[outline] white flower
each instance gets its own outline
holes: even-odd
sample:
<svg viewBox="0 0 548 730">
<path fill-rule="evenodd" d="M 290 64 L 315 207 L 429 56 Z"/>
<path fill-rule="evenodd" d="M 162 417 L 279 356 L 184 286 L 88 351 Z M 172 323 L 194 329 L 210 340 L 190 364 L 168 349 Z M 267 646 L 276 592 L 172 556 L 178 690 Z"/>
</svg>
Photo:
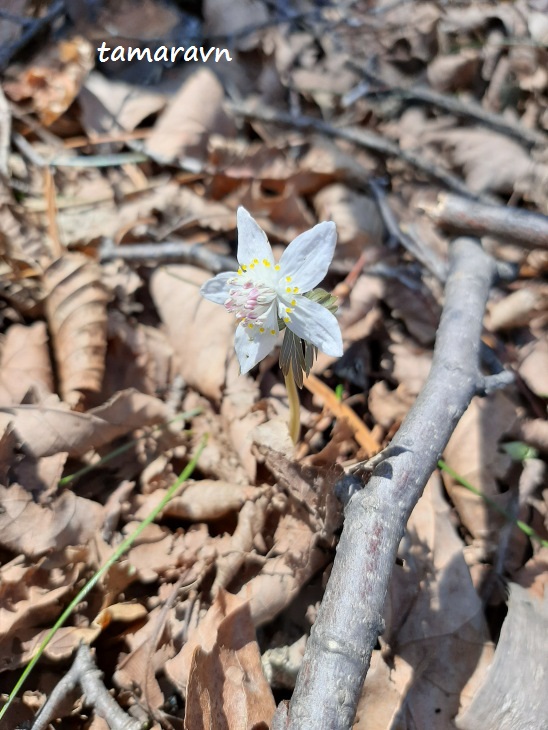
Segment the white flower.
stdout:
<svg viewBox="0 0 548 730">
<path fill-rule="evenodd" d="M 278 319 L 297 336 L 330 356 L 341 356 L 343 351 L 340 329 L 335 316 L 322 305 L 303 296 L 312 289 L 324 278 L 333 257 L 336 240 L 336 228 L 334 222 L 324 222 L 301 234 L 285 249 L 279 262 L 275 262 L 266 234 L 244 208 L 240 207 L 237 212 L 238 242 L 237 258 L 240 265 L 238 272 L 221 273 L 203 284 L 200 291 L 206 299 L 225 306 L 227 310 L 235 315 L 238 322 L 235 338 L 235 347 L 242 373 L 246 373 L 271 352 L 275 347 L 280 329 Z"/>
</svg>

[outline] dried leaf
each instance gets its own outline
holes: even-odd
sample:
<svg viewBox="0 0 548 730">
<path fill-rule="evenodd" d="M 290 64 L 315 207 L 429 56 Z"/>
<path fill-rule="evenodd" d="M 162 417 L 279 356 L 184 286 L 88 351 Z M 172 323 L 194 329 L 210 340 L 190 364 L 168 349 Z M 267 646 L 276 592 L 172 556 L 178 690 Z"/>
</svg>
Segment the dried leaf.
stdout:
<svg viewBox="0 0 548 730">
<path fill-rule="evenodd" d="M 33 502 L 32 496 L 22 487 L 13 483 L 10 487 L 0 487 L 0 544 L 7 549 L 30 556 L 39 556 L 50 550 L 60 550 L 69 545 L 86 544 L 102 523 L 103 509 L 98 503 L 78 496 L 71 492 L 65 492 L 49 506 L 41 506 Z"/>
<path fill-rule="evenodd" d="M 67 405 L 52 396 L 39 405 L 25 405 L 9 408 L 0 408 L 0 422 L 5 423 L 12 422 L 16 433 L 25 450 L 36 458 L 65 452 L 74 457 L 81 456 L 88 451 L 110 443 L 117 437 L 129 433 L 137 428 L 167 420 L 172 415 L 165 403 L 156 398 L 131 390 L 120 392 L 106 403 L 86 413 L 80 413 L 69 410 Z"/>
<path fill-rule="evenodd" d="M 146 143 L 146 149 L 149 154 L 166 162 L 172 161 L 181 157 L 199 159 L 204 158 L 208 136 L 214 133 L 230 136 L 234 133 L 233 123 L 223 110 L 224 90 L 221 84 L 213 72 L 205 67 L 194 72 L 181 87 L 159 118 Z"/>
<path fill-rule="evenodd" d="M 191 266 L 169 266 L 155 271 L 151 280 L 151 293 L 161 318 L 167 328 L 169 340 L 179 356 L 181 375 L 188 384 L 213 400 L 220 400 L 228 361 L 234 354 L 234 324 L 232 319 L 223 309 L 201 297 L 199 288 L 209 277 L 206 272 Z"/>
<path fill-rule="evenodd" d="M 105 365 L 107 310 L 108 295 L 101 283 L 99 267 L 84 256 L 77 253 L 69 253 L 54 261 L 44 272 L 44 284 L 46 291 L 46 312 L 53 337 L 63 399 L 74 406 L 81 401 L 83 391 L 98 392 L 101 388 Z"/>
<path fill-rule="evenodd" d="M 253 625 L 247 603 L 224 591 L 220 591 L 214 603 L 181 652 L 190 661 L 185 714 L 185 728 L 192 730 L 211 727 L 238 730 L 259 730 L 269 726 L 275 709 L 274 699 L 263 673 Z"/>
<path fill-rule="evenodd" d="M 0 404 L 5 405 L 20 404 L 30 387 L 34 387 L 46 393 L 51 393 L 53 389 L 53 376 L 49 357 L 47 332 L 44 322 L 36 322 L 28 327 L 17 325 L 10 326 L 3 343 L 0 370 Z"/>
</svg>

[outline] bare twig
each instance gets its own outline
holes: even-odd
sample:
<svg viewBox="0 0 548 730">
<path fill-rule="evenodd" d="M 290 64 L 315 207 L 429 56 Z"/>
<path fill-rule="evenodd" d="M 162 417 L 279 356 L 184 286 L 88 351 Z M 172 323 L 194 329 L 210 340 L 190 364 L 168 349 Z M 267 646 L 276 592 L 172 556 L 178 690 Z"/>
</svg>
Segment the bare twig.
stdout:
<svg viewBox="0 0 548 730">
<path fill-rule="evenodd" d="M 452 194 L 440 194 L 438 198 L 437 204 L 432 206 L 423 205 L 423 210 L 441 227 L 479 236 L 489 235 L 512 242 L 527 248 L 543 248 L 548 249 L 548 217 L 540 214 L 521 209 L 492 205 L 486 205 L 468 200 Z"/>
<path fill-rule="evenodd" d="M 174 262 L 192 264 L 208 270 L 216 274 L 225 271 L 237 271 L 238 263 L 233 257 L 215 253 L 201 244 L 178 242 L 149 243 L 125 245 L 115 245 L 111 239 L 103 239 L 99 252 L 99 258 L 101 262 L 117 259 L 139 263 L 147 262 L 164 263 Z"/>
<path fill-rule="evenodd" d="M 451 247 L 451 264 L 445 292 L 445 304 L 438 332 L 431 371 L 423 389 L 392 442 L 392 447 L 401 447 L 378 465 L 366 487 L 353 495 L 345 509 L 345 522 L 332 571 L 320 609 L 308 643 L 285 725 L 290 730 L 347 730 L 351 727 L 373 649 L 383 628 L 382 612 L 389 581 L 406 523 L 454 428 L 474 395 L 486 385 L 478 367 L 483 314 L 494 271 L 494 263 L 474 239 L 460 238 Z M 277 712 L 283 715 L 285 710 L 281 706 Z"/>
<path fill-rule="evenodd" d="M 259 108 L 252 108 L 244 104 L 231 102 L 229 108 L 236 114 L 245 118 L 270 123 L 274 123 L 305 131 L 317 132 L 333 138 L 343 139 L 356 145 L 385 156 L 399 158 L 418 171 L 437 181 L 445 187 L 466 197 L 475 200 L 491 201 L 488 197 L 471 192 L 464 182 L 453 174 L 430 162 L 412 151 L 401 149 L 398 144 L 375 133 L 361 129 L 336 127 L 316 118 L 304 116 L 295 116 L 263 106 Z"/>
<path fill-rule="evenodd" d="M 11 114 L 9 104 L 0 86 L 0 176 L 7 179 L 9 170 L 8 167 L 8 162 L 10 147 L 11 123 Z"/>
<path fill-rule="evenodd" d="M 526 128 L 518 122 L 511 121 L 501 115 L 487 111 L 476 102 L 472 101 L 463 101 L 456 97 L 444 94 L 422 86 L 417 86 L 409 88 L 390 86 L 381 78 L 377 76 L 367 69 L 349 60 L 348 66 L 358 72 L 380 87 L 382 92 L 396 95 L 406 100 L 417 101 L 435 106 L 458 116 L 470 118 L 483 125 L 495 131 L 515 139 L 528 146 L 539 145 L 546 145 L 548 137 L 540 131 Z M 372 93 L 371 88 L 361 94 Z"/>
<path fill-rule="evenodd" d="M 78 650 L 71 668 L 54 689 L 39 713 L 31 730 L 47 730 L 49 723 L 57 718 L 58 709 L 68 695 L 79 685 L 83 691 L 86 705 L 92 706 L 98 715 L 104 719 L 111 730 L 141 730 L 142 725 L 123 711 L 109 693 L 101 680 L 102 674 L 95 664 L 89 648 L 86 644 L 81 644 Z"/>
<path fill-rule="evenodd" d="M 51 6 L 46 14 L 42 18 L 37 18 L 31 22 L 26 22 L 23 24 L 24 30 L 20 37 L 14 43 L 6 45 L 0 52 L 0 71 L 4 70 L 15 55 L 42 30 L 46 27 L 65 11 L 65 4 L 64 0 L 56 0 Z"/>
</svg>

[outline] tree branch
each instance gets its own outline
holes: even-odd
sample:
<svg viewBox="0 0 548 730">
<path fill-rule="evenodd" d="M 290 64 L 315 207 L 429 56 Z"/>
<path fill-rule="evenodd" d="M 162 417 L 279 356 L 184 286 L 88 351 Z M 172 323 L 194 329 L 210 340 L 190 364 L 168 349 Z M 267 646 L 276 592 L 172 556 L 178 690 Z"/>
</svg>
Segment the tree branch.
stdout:
<svg viewBox="0 0 548 730">
<path fill-rule="evenodd" d="M 473 200 L 482 200 L 486 202 L 491 200 L 488 196 L 470 191 L 464 181 L 438 165 L 430 162 L 411 150 L 404 150 L 395 142 L 368 130 L 357 128 L 346 128 L 336 127 L 319 119 L 302 115 L 296 116 L 267 107 L 254 108 L 240 103 L 231 102 L 228 106 L 233 113 L 247 119 L 257 120 L 268 123 L 274 123 L 306 131 L 318 132 L 332 138 L 343 139 L 355 145 L 385 156 L 399 158 L 411 167 L 439 183 L 445 187 Z"/>
<path fill-rule="evenodd" d="M 438 331 L 431 371 L 423 389 L 391 443 L 392 451 L 376 468 L 367 486 L 352 496 L 345 509 L 345 522 L 333 568 L 315 625 L 312 630 L 287 717 L 283 705 L 278 708 L 277 723 L 288 730 L 347 730 L 351 727 L 373 649 L 383 628 L 382 612 L 389 582 L 397 551 L 406 523 L 457 423 L 475 394 L 486 386 L 479 369 L 480 340 L 483 314 L 495 268 L 494 263 L 474 239 L 461 238 L 452 243 L 451 264 L 445 292 L 445 304 Z"/>
<path fill-rule="evenodd" d="M 541 214 L 522 209 L 478 203 L 452 194 L 440 194 L 436 205 L 422 205 L 423 209 L 440 227 L 478 236 L 489 235 L 518 244 L 526 248 L 538 248 L 548 249 L 548 217 Z"/>
<path fill-rule="evenodd" d="M 85 644 L 81 644 L 78 650 L 72 666 L 68 672 L 54 689 L 35 720 L 32 730 L 47 730 L 51 722 L 57 718 L 58 709 L 68 695 L 70 695 L 79 684 L 85 696 L 85 704 L 93 706 L 97 714 L 104 719 L 112 730 L 141 730 L 142 724 L 125 713 L 111 696 L 101 680 L 102 674 L 95 665 L 89 647 Z"/>
</svg>

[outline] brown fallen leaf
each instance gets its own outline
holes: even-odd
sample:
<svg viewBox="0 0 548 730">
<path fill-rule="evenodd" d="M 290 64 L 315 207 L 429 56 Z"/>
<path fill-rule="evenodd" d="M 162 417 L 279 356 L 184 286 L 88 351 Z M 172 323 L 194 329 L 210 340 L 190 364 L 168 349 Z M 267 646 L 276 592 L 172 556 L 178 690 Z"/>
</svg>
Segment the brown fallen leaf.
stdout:
<svg viewBox="0 0 548 730">
<path fill-rule="evenodd" d="M 75 582 L 78 578 L 82 563 L 73 562 L 72 567 L 61 574 L 49 571 L 46 558 L 34 559 L 33 565 L 21 554 L 13 560 L 0 567 L 0 643 L 14 637 L 23 629 L 39 626 L 56 617 L 59 612 L 59 602 L 72 591 Z M 74 561 L 76 556 L 65 550 L 66 559 Z"/>
<path fill-rule="evenodd" d="M 163 516 L 199 522 L 218 519 L 234 512 L 238 512 L 246 502 L 255 500 L 262 496 L 268 489 L 234 484 L 227 482 L 204 479 L 197 482 L 188 484 L 179 496 L 173 497 L 162 512 Z M 143 519 L 164 496 L 167 490 L 163 489 L 158 489 L 148 496 L 134 516 L 138 519 Z"/>
<path fill-rule="evenodd" d="M 227 364 L 229 359 L 234 356 L 234 322 L 225 310 L 201 297 L 199 287 L 210 277 L 206 272 L 191 266 L 167 266 L 154 272 L 151 279 L 151 293 L 162 320 L 167 327 L 168 337 L 179 357 L 180 372 L 186 383 L 213 400 L 219 401 L 225 380 Z"/>
<path fill-rule="evenodd" d="M 461 730 L 527 730 L 544 727 L 548 715 L 548 696 L 544 690 L 546 685 L 545 670 L 548 663 L 548 646 L 545 640 L 548 629 L 548 602 L 539 599 L 517 584 L 510 584 L 508 610 L 501 632 L 493 661 L 485 675 L 484 680 L 467 709 L 456 719 L 456 726 Z"/>
<path fill-rule="evenodd" d="M 516 407 L 505 393 L 499 391 L 482 399 L 475 397 L 457 425 L 444 452 L 444 458 L 449 466 L 483 493 L 492 498 L 505 497 L 499 493 L 497 481 L 503 478 L 511 464 L 510 458 L 498 450 L 499 442 L 504 434 L 512 430 L 516 417 Z M 490 531 L 500 524 L 501 517 L 487 506 L 484 500 L 458 484 L 447 474 L 443 472 L 443 479 L 450 497 L 456 508 L 463 525 L 476 538 L 486 538 Z"/>
<path fill-rule="evenodd" d="M 528 346 L 522 348 L 519 370 L 520 375 L 535 394 L 543 398 L 548 397 L 548 338 L 544 337 L 535 341 Z"/>
<path fill-rule="evenodd" d="M 53 389 L 53 376 L 48 349 L 48 338 L 45 323 L 41 322 L 36 322 L 28 327 L 16 324 L 9 328 L 3 342 L 0 367 L 0 405 L 9 405 L 21 403 L 29 388 L 33 387 L 45 393 L 51 393 Z"/>
<path fill-rule="evenodd" d="M 51 45 L 40 54 L 39 62 L 33 61 L 13 80 L 7 79 L 4 84 L 5 93 L 14 101 L 29 100 L 45 126 L 49 126 L 65 112 L 75 99 L 89 71 L 93 68 L 94 58 L 94 50 L 92 44 L 83 37 L 75 36 L 73 38 L 61 40 L 56 44 Z"/>
<path fill-rule="evenodd" d="M 169 162 L 182 157 L 202 160 L 205 155 L 208 136 L 213 133 L 231 137 L 234 133 L 234 124 L 223 109 L 224 89 L 214 73 L 204 66 L 191 74 L 160 116 L 146 142 L 146 151 L 154 157 Z"/>
<path fill-rule="evenodd" d="M 213 727 L 222 730 L 267 730 L 275 710 L 274 698 L 263 673 L 260 654 L 256 640 L 254 627 L 247 603 L 224 591 L 220 591 L 210 611 L 213 617 L 209 623 L 210 632 L 207 638 L 207 644 L 203 645 L 191 636 L 193 649 L 190 663 L 185 712 L 185 730 L 208 730 Z"/>
<path fill-rule="evenodd" d="M 42 506 L 35 503 L 30 494 L 18 484 L 13 484 L 8 487 L 0 486 L 0 544 L 7 549 L 30 556 L 39 556 L 50 550 L 60 550 L 70 545 L 86 544 L 102 523 L 103 507 L 97 502 L 80 497 L 71 492 L 65 492 L 48 506 Z"/>
<path fill-rule="evenodd" d="M 107 311 L 108 295 L 101 282 L 99 267 L 87 257 L 78 253 L 67 253 L 53 262 L 44 272 L 44 285 L 46 293 L 46 311 L 53 339 L 60 380 L 60 388 L 64 400 L 73 406 L 81 405 L 84 391 L 100 392 L 105 366 Z"/>
<path fill-rule="evenodd" d="M 463 544 L 451 523 L 449 507 L 443 496 L 440 477 L 436 474 L 430 479 L 408 522 L 408 537 L 400 553 L 404 566 L 402 570 L 395 571 L 385 611 L 386 631 L 381 640 L 414 670 L 406 686 L 400 688 L 404 695 L 400 720 L 406 726 L 427 727 L 436 730 L 447 728 L 459 708 L 462 690 L 479 662 L 484 666 L 488 660 L 489 634 L 480 599 L 475 590 L 469 569 L 463 558 Z"/>
<path fill-rule="evenodd" d="M 65 452 L 74 457 L 78 457 L 140 427 L 168 420 L 173 415 L 165 403 L 154 397 L 130 389 L 120 392 L 104 404 L 85 413 L 80 413 L 69 410 L 68 406 L 53 395 L 39 405 L 24 405 L 8 408 L 0 408 L 0 423 L 12 423 L 15 432 L 24 449 L 36 458 L 53 455 L 59 452 Z"/>
</svg>

